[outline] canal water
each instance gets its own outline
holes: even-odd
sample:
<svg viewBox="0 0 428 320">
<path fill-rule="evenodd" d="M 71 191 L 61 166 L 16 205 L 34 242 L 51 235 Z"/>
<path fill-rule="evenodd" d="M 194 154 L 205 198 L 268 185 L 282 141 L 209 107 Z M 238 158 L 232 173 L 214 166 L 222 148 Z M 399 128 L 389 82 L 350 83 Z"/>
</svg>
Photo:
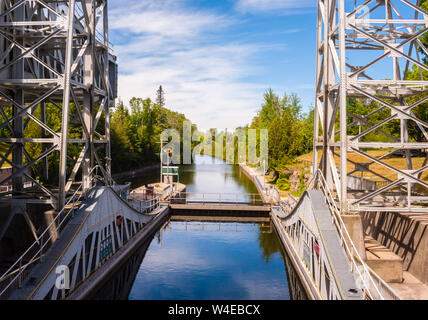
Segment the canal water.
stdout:
<svg viewBox="0 0 428 320">
<path fill-rule="evenodd" d="M 290 277 L 290 265 L 282 249 L 276 234 L 270 222 L 258 223 L 249 223 L 181 221 L 170 221 L 153 239 L 140 266 L 128 298 L 132 300 L 205 299 L 264 299 L 287 300 L 305 295 L 296 292 L 295 276 Z M 180 166 L 180 182 L 186 184 L 188 192 L 255 193 L 256 189 L 250 180 L 236 167 L 206 156 L 199 156 L 194 164 Z M 132 180 L 132 186 L 137 187 L 144 184 L 159 181 L 159 174 L 154 173 Z"/>
</svg>

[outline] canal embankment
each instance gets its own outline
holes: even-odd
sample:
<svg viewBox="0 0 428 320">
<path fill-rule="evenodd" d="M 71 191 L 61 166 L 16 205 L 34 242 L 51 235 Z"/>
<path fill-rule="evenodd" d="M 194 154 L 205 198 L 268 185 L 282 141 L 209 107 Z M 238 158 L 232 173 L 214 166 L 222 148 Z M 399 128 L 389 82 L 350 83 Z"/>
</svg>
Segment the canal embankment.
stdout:
<svg viewBox="0 0 428 320">
<path fill-rule="evenodd" d="M 264 202 L 278 205 L 280 201 L 280 193 L 278 189 L 268 183 L 264 175 L 259 173 L 255 169 L 243 164 L 239 164 L 239 166 L 242 171 L 253 183 L 257 189 Z"/>
<path fill-rule="evenodd" d="M 322 300 L 315 283 L 308 272 L 298 253 L 294 248 L 290 239 L 284 229 L 278 216 L 271 210 L 270 214 L 270 218 L 273 224 L 275 232 L 280 240 L 281 246 L 291 262 L 292 266 L 296 273 L 305 292 L 308 299 L 313 300 Z M 260 174 L 254 169 L 244 164 L 238 164 L 243 173 L 253 182 L 264 202 L 279 205 L 283 201 L 288 203 L 290 200 L 294 202 L 294 199 L 281 199 L 279 191 L 275 187 L 268 184 L 264 175 Z"/>
<path fill-rule="evenodd" d="M 413 214 L 389 213 L 382 215 L 378 213 L 367 213 L 359 215 L 346 215 L 342 217 L 352 240 L 356 245 L 358 251 L 368 265 L 403 299 L 426 299 L 428 295 L 426 271 L 427 259 L 420 253 L 425 252 L 426 225 L 426 214 Z M 287 252 L 294 267 L 304 287 L 309 290 L 308 297 L 314 298 L 313 290 L 313 284 L 307 276 L 306 269 L 293 246 L 290 239 L 281 224 L 280 220 L 275 214 L 271 214 L 271 218 L 283 246 Z M 265 178 L 247 165 L 240 165 L 241 169 L 253 182 L 261 196 L 267 201 L 271 201 L 265 186 Z M 395 274 L 398 267 L 400 268 L 399 272 L 401 281 L 396 280 Z M 281 207 L 288 200 L 280 198 Z M 367 237 L 373 240 L 367 242 Z M 408 225 L 404 229 L 402 225 Z"/>
</svg>

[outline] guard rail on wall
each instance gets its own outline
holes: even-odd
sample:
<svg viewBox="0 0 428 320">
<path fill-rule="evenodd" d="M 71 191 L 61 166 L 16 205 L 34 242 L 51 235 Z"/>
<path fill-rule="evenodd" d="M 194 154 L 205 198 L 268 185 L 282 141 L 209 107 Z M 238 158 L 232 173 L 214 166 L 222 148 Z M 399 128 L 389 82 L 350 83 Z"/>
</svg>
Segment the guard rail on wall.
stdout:
<svg viewBox="0 0 428 320">
<path fill-rule="evenodd" d="M 326 198 L 327 204 L 330 210 L 332 220 L 337 229 L 341 244 L 344 249 L 351 264 L 351 270 L 358 280 L 367 297 L 370 299 L 385 300 L 383 299 L 394 300 L 399 300 L 401 299 L 397 293 L 382 279 L 371 269 L 366 264 L 359 254 L 353 242 L 341 217 L 340 211 L 337 206 L 335 201 L 328 187 L 325 179 L 321 171 L 319 169 L 314 176 L 313 183 L 315 188 L 322 190 Z"/>
<path fill-rule="evenodd" d="M 74 212 L 76 205 L 84 195 L 82 191 L 83 182 L 82 183 L 53 220 L 36 240 L 17 260 L 0 278 L 0 286 L 1 290 L 0 295 L 0 300 L 3 295 L 9 293 L 17 287 L 20 287 L 24 279 L 29 273 L 32 270 L 29 267 L 39 260 L 42 261 L 44 250 L 57 234 L 59 238 L 60 229 L 64 223 Z M 2 286 L 1 283 L 9 278 L 10 280 L 6 285 Z M 51 232 L 53 228 L 55 232 Z M 65 209 L 69 207 L 68 211 Z"/>
<path fill-rule="evenodd" d="M 25 278 L 29 274 L 31 270 L 30 266 L 34 265 L 38 261 L 42 261 L 44 252 L 49 248 L 49 244 L 55 240 L 55 237 L 59 238 L 61 234 L 60 233 L 68 218 L 72 217 L 79 202 L 86 194 L 83 190 L 84 183 L 82 182 L 57 215 L 35 241 L 9 268 L 0 278 L 0 300 L 7 296 L 15 289 L 20 286 Z M 97 165 L 89 173 L 87 178 L 91 181 L 101 181 L 105 179 L 98 175 L 98 168 L 103 169 Z M 115 182 L 110 178 L 114 186 Z M 5 283 L 8 279 L 10 282 Z"/>
<path fill-rule="evenodd" d="M 156 197 L 149 199 L 145 199 L 133 198 L 132 196 L 128 198 L 128 200 L 129 204 L 136 210 L 141 213 L 148 213 L 152 212 L 156 210 L 160 207 L 160 197 Z"/>
<path fill-rule="evenodd" d="M 191 204 L 214 205 L 246 205 L 265 206 L 269 206 L 270 204 L 265 202 L 259 194 L 233 193 L 213 193 L 191 192 L 179 192 L 174 197 L 170 199 L 170 204 Z"/>
</svg>

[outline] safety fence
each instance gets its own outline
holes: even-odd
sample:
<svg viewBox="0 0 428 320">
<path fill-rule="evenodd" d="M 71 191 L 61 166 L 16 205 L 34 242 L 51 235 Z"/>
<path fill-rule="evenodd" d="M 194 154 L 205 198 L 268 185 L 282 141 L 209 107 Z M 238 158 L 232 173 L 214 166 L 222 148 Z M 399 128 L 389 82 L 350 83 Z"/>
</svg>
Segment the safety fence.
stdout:
<svg viewBox="0 0 428 320">
<path fill-rule="evenodd" d="M 341 216 L 340 211 L 329 189 L 326 181 L 321 171 L 319 169 L 314 177 L 314 187 L 323 191 L 330 212 L 332 221 L 337 229 L 341 245 L 345 250 L 351 266 L 351 270 L 358 280 L 368 299 L 382 300 L 386 299 L 391 300 L 399 300 L 401 299 L 397 293 L 383 280 L 372 270 L 366 264 L 359 254 L 349 234 Z"/>
<path fill-rule="evenodd" d="M 74 217 L 76 210 L 80 209 L 84 199 L 96 188 L 97 181 L 101 181 L 105 185 L 110 186 L 110 189 L 120 197 L 115 182 L 109 177 L 110 184 L 105 181 L 106 179 L 98 175 L 98 170 L 99 166 L 95 166 L 90 172 L 87 179 L 90 179 L 93 187 L 88 190 L 84 191 L 83 188 L 84 183 L 81 183 L 71 197 L 67 201 L 63 208 L 56 214 L 56 216 L 45 229 L 20 257 L 0 276 L 0 300 L 6 299 L 12 294 L 14 290 L 22 286 L 23 282 L 28 276 L 36 264 L 43 261 L 46 254 L 54 242 L 61 238 L 62 232 L 70 219 Z M 146 213 L 155 210 L 159 205 L 159 199 L 155 198 L 137 205 L 140 207 L 138 208 L 133 207 L 129 201 L 128 204 L 140 213 Z M 127 220 L 130 227 L 126 226 L 126 229 L 121 231 L 123 237 L 126 230 L 127 237 L 129 237 L 137 231 L 136 224 Z M 124 239 L 121 240 L 120 243 L 124 244 Z"/>
<path fill-rule="evenodd" d="M 195 192 L 178 192 L 174 197 L 170 199 L 170 204 L 189 204 L 212 205 L 239 205 L 266 206 L 270 206 L 270 204 L 264 201 L 262 197 L 258 194 L 252 193 L 217 193 Z"/>
<path fill-rule="evenodd" d="M 128 198 L 128 203 L 136 210 L 141 213 L 150 213 L 159 209 L 160 205 L 160 198 L 158 197 L 147 198 L 147 199 L 134 198 L 131 196 L 129 197 Z"/>
</svg>

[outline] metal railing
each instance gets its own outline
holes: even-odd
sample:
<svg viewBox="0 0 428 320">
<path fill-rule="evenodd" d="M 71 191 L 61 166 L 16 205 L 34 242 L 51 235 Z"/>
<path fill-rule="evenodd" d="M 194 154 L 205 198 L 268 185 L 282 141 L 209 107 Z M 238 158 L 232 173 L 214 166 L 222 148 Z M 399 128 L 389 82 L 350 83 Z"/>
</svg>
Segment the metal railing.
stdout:
<svg viewBox="0 0 428 320">
<path fill-rule="evenodd" d="M 290 213 L 292 212 L 292 211 L 298 203 L 298 199 L 297 199 L 289 193 L 286 201 L 284 200 L 280 200 L 279 205 L 285 214 L 286 216 Z"/>
<path fill-rule="evenodd" d="M 248 193 L 216 193 L 194 192 L 180 192 L 170 199 L 170 204 L 191 204 L 214 205 L 243 205 L 266 206 L 270 206 L 270 204 L 264 201 L 262 197 L 258 194 Z"/>
<path fill-rule="evenodd" d="M 168 231 L 189 232 L 222 232 L 226 233 L 230 232 L 237 233 L 273 233 L 272 223 L 268 223 L 267 225 L 259 223 L 245 223 L 245 224 L 233 222 L 209 222 L 187 221 L 174 221 L 173 223 L 169 222 L 162 230 L 162 232 Z"/>
<path fill-rule="evenodd" d="M 97 28 L 95 31 L 95 35 L 96 41 L 100 44 L 104 44 L 104 34 L 103 36 Z M 83 19 L 84 18 L 84 14 L 82 9 L 77 5 L 75 7 L 75 12 L 80 15 L 79 20 Z M 114 54 L 114 45 L 109 41 L 108 40 L 109 47 L 108 45 L 109 52 L 110 54 Z"/>
<path fill-rule="evenodd" d="M 81 198 L 85 196 L 86 193 L 82 191 L 84 183 L 82 182 L 76 190 L 56 216 L 41 234 L 37 238 L 33 243 L 9 268 L 0 278 L 0 299 L 10 294 L 15 289 L 21 285 L 26 276 L 30 273 L 31 268 L 28 268 L 38 261 L 42 261 L 45 248 L 50 247 L 50 243 L 60 237 L 61 228 L 71 215 L 71 218 L 73 216 L 77 205 Z M 90 170 L 89 176 L 91 181 L 98 180 L 102 178 L 97 175 L 99 165 Z M 8 279 L 12 279 L 5 285 L 1 284 Z M 91 175 L 95 172 L 95 175 Z"/>
<path fill-rule="evenodd" d="M 341 217 L 340 211 L 337 206 L 333 196 L 328 188 L 327 183 L 321 171 L 319 169 L 314 176 L 314 182 L 314 186 L 320 187 L 326 197 L 327 205 L 329 206 L 332 220 L 337 229 L 342 247 L 344 248 L 351 264 L 351 271 L 355 274 L 367 297 L 371 299 L 388 299 L 399 300 L 401 299 L 397 293 L 383 280 L 372 270 L 369 268 L 359 254 Z"/>
<path fill-rule="evenodd" d="M 54 236 L 60 237 L 60 229 L 64 223 L 73 213 L 77 202 L 81 199 L 84 194 L 81 190 L 83 185 L 81 184 L 63 208 L 52 221 L 45 230 L 36 240 L 18 259 L 0 278 L 0 285 L 5 279 L 9 278 L 10 273 L 17 269 L 19 270 L 6 286 L 2 287 L 0 294 L 0 299 L 5 293 L 9 293 L 18 286 L 20 287 L 24 279 L 29 273 L 28 267 L 38 260 L 42 261 L 45 248 L 49 245 L 51 240 L 53 240 Z M 66 213 L 66 208 L 70 206 L 71 203 L 71 207 Z M 46 235 L 49 235 L 46 240 Z M 54 232 L 51 231 L 53 227 Z"/>
<path fill-rule="evenodd" d="M 149 199 L 145 199 L 133 198 L 131 195 L 128 199 L 128 203 L 136 210 L 141 213 L 150 213 L 156 210 L 160 207 L 160 197 L 156 197 Z"/>
</svg>

